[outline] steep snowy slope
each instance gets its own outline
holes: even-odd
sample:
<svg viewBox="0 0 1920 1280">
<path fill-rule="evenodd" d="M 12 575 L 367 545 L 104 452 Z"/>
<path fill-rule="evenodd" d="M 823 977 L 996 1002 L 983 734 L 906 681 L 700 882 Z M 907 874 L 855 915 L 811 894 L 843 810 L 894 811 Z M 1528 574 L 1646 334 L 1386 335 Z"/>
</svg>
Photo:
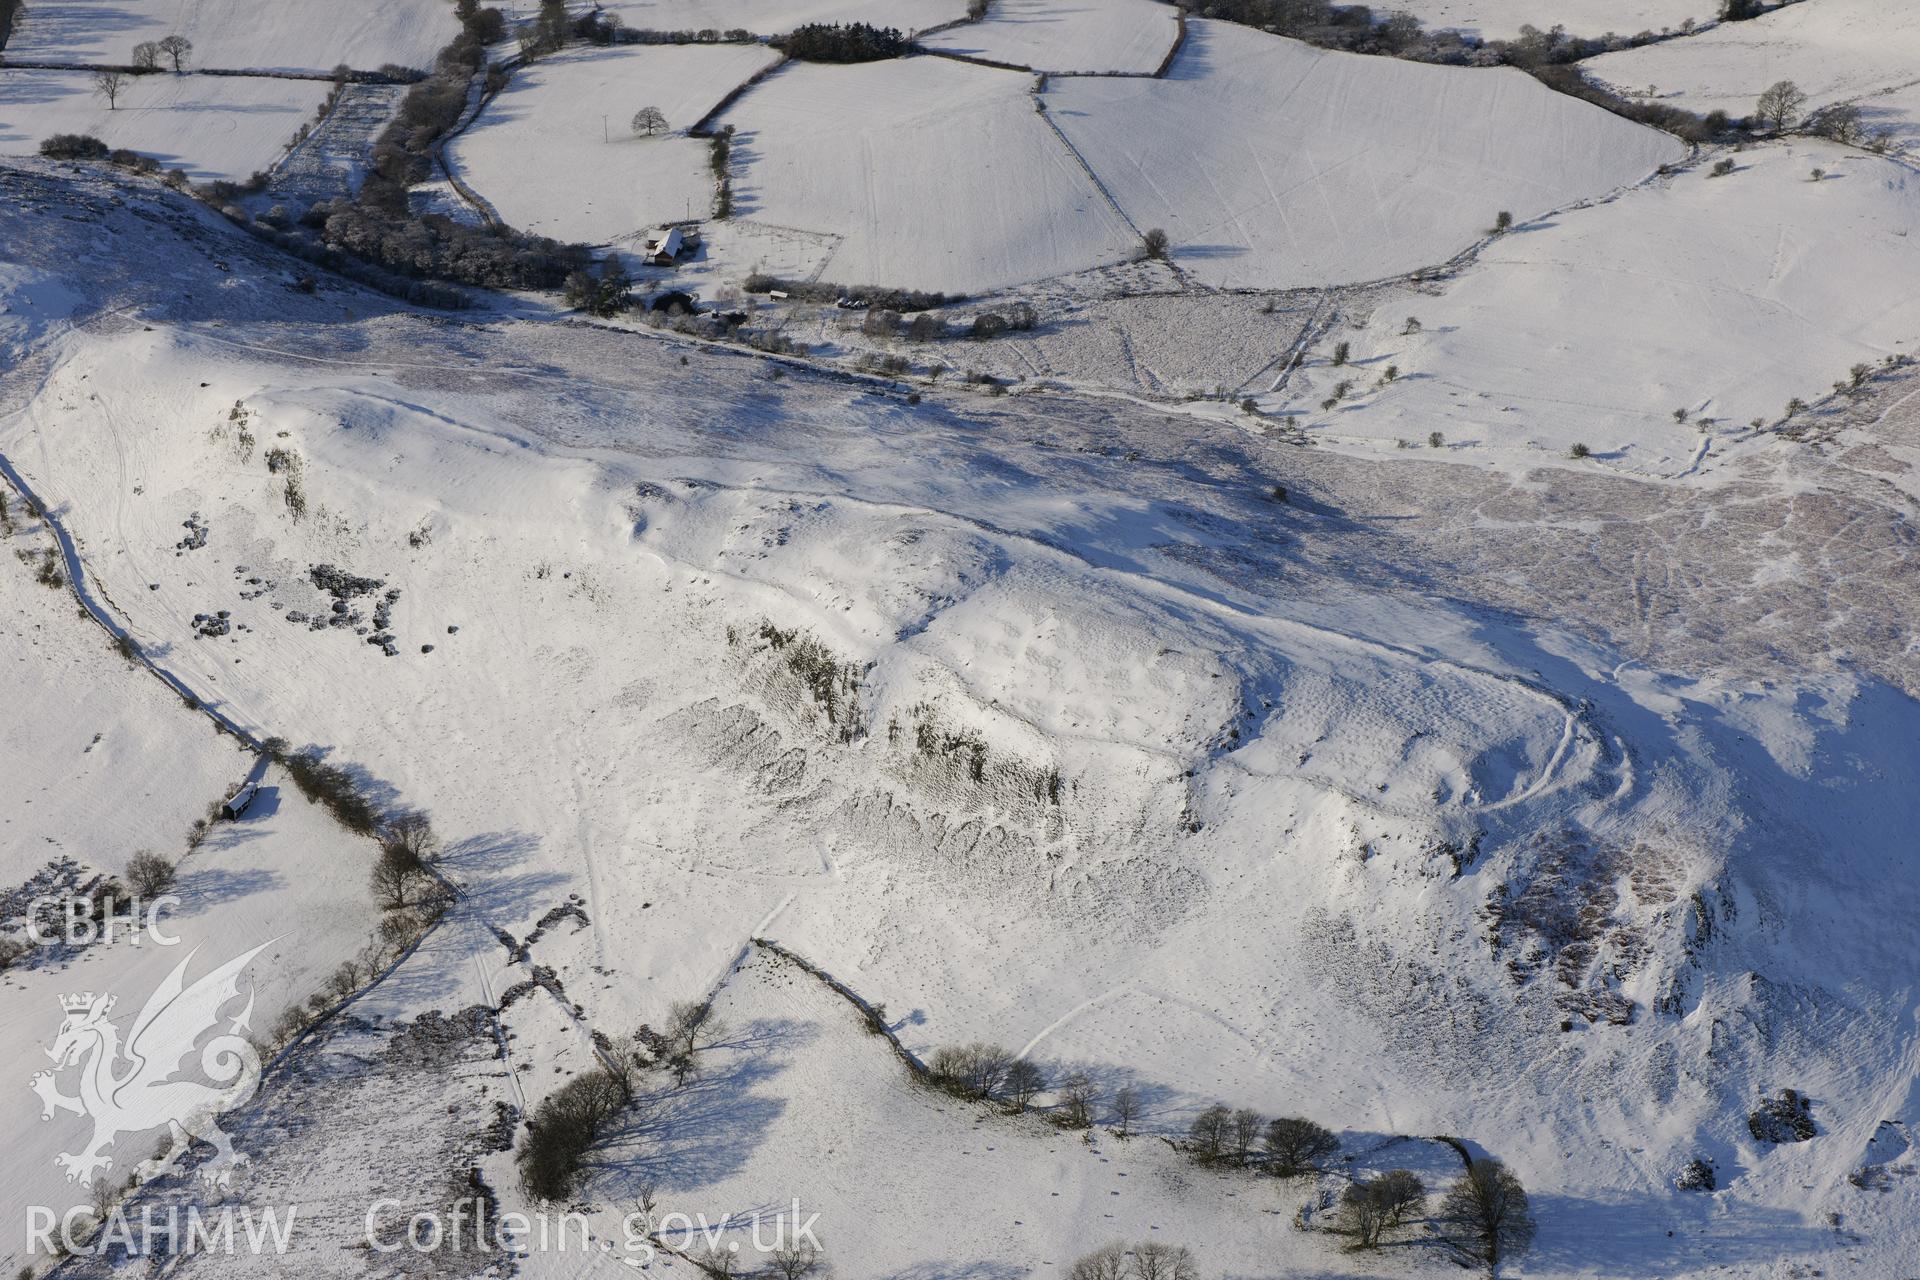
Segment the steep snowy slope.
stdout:
<svg viewBox="0 0 1920 1280">
<path fill-rule="evenodd" d="M 1456 1134 L 1514 1163 L 1537 1195 L 1543 1231 L 1528 1274 L 1684 1274 L 1892 1263 L 1914 1248 L 1911 1178 L 1866 1192 L 1847 1177 L 1887 1149 L 1882 1122 L 1911 1123 L 1916 1062 L 1912 952 L 1915 703 L 1905 633 L 1913 548 L 1900 492 L 1782 440 L 1713 492 L 1544 472 L 1514 481 L 1418 458 L 1358 460 L 1273 444 L 1241 427 L 1132 405 L 922 389 L 922 398 L 615 330 L 417 316 L 331 283 L 314 298 L 281 289 L 251 244 L 131 186 L 64 196 L 51 168 L 25 165 L 7 181 L 78 220 L 0 214 L 42 297 L 51 278 L 84 305 L 6 379 L 0 451 L 43 489 L 140 640 L 243 723 L 331 748 L 434 816 L 480 922 L 525 945 L 594 1029 L 617 1035 L 716 984 L 755 934 L 778 938 L 886 1007 L 911 1051 L 982 1036 L 1152 1091 L 1154 1133 L 1175 1133 L 1204 1101 L 1310 1115 L 1355 1134 Z M 803 1026 L 789 1043 L 744 1044 L 668 1113 L 595 1154 L 602 1208 L 657 1175 L 688 1199 L 833 1198 L 848 1276 L 952 1267 L 953 1237 L 896 1230 L 873 1197 L 903 1176 L 879 1159 L 808 1157 L 824 1132 L 796 1112 L 813 1091 L 880 1087 L 872 1064 L 808 1049 Z M 388 996 L 411 1014 L 499 991 L 502 943 L 478 928 Z M 530 1100 L 583 1064 L 582 1027 L 524 998 L 506 1014 Z M 1295 1207 L 1265 1183 L 1229 1208 L 1156 1187 L 1140 1203 L 1242 1231 L 1218 1260 L 1247 1267 Z M 1086 1203 L 1121 1187 L 1043 1134 L 1010 1159 L 997 1217 L 1058 1173 Z M 1091 1236 L 1089 1211 L 1027 1216 L 1041 1238 L 962 1254 L 1054 1275 Z M 1747 1110 L 1782 1086 L 1813 1096 L 1817 1138 L 1773 1148 L 1747 1134 Z M 911 1181 L 919 1202 L 964 1203 L 996 1163 L 926 1149 Z M 325 621 L 337 596 L 325 566 L 378 585 L 347 593 L 349 615 L 393 590 L 388 647 Z M 262 596 L 188 571 L 168 551 L 193 510 L 209 523 L 205 555 L 265 580 Z M 216 603 L 249 628 L 223 649 L 190 641 L 192 615 Z M 737 1022 L 823 1016 L 743 989 L 727 994 Z M 958 1136 L 911 1098 L 858 1124 Z M 697 1142 L 703 1099 L 768 1136 Z M 1713 1158 L 1725 1189 L 1710 1197 L 1671 1188 L 1689 1158 Z M 277 466 L 212 435 L 238 406 Z M 115 267 L 114 244 L 134 242 L 169 273 L 154 283 Z M 1843 443 L 1911 452 L 1902 418 Z M 1679 582 L 1690 607 L 1679 620 L 1653 612 Z M 349 1156 L 310 1175 L 336 1196 Z"/>
<path fill-rule="evenodd" d="M 1059 78 L 1042 95 L 1050 116 L 1136 227 L 1166 230 L 1174 262 L 1196 281 L 1228 287 L 1294 287 L 1377 279 L 1444 262 L 1482 237 L 1503 209 L 1523 219 L 1636 181 L 1685 153 L 1676 140 L 1549 91 L 1519 71 L 1429 67 L 1391 59 L 1329 53 L 1233 24 L 1195 20 L 1168 79 Z"/>
</svg>

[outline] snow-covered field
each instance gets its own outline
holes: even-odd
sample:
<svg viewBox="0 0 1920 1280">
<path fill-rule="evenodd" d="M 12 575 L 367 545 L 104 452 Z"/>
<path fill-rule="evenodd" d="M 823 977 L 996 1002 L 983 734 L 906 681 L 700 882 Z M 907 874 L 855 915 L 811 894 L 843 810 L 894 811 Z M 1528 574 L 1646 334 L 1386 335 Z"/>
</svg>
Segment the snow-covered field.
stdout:
<svg viewBox="0 0 1920 1280">
<path fill-rule="evenodd" d="M 459 28 L 447 0 L 224 0 L 34 0 L 18 21 L 5 53 L 12 60 L 127 65 L 134 45 L 181 34 L 193 43 L 190 65 L 232 70 L 328 71 L 343 63 L 357 70 L 374 70 L 387 63 L 426 70 Z"/>
<path fill-rule="evenodd" d="M 513 227 L 563 240 L 603 244 L 665 222 L 710 215 L 714 188 L 706 141 L 684 133 L 738 85 L 779 57 L 761 44 L 725 45 L 647 46 L 566 52 L 525 66 L 448 150 L 449 163 Z M 651 105 L 665 115 L 669 131 L 654 137 L 637 136 L 629 126 L 636 112 Z"/>
<path fill-rule="evenodd" d="M 932 48 L 1045 72 L 1120 72 L 1143 74 L 1157 70 L 1179 34 L 1173 7 L 1155 0 L 998 0 L 983 22 L 965 24 L 939 33 L 925 41 Z"/>
<path fill-rule="evenodd" d="M 1609 464 L 1656 475 L 1676 475 L 1747 437 L 1751 419 L 1777 424 L 1790 400 L 1818 401 L 1856 365 L 1920 351 L 1920 185 L 1897 163 L 1818 141 L 1752 147 L 1738 155 L 1736 172 L 1715 178 L 1700 164 L 1596 207 L 1567 212 L 1499 239 L 1455 280 L 1435 290 L 1395 292 L 1378 302 L 1364 329 L 1336 329 L 1321 346 L 1350 339 L 1354 363 L 1334 369 L 1323 358 L 1294 373 L 1283 400 L 1318 432 L 1388 444 L 1441 431 L 1451 443 L 1526 466 L 1543 453 L 1563 455 L 1578 441 Z M 1319 406 L 1338 381 L 1354 391 L 1330 412 Z M 1382 387 L 1381 374 L 1392 364 L 1399 380 Z"/>
<path fill-rule="evenodd" d="M 1911 95 L 1892 100 L 1876 98 L 1888 91 L 1909 91 L 1920 84 L 1920 8 L 1881 0 L 1804 0 L 1751 20 L 1723 24 L 1703 35 L 1598 57 L 1585 64 L 1593 76 L 1626 92 L 1656 91 L 1662 99 L 1701 113 L 1720 108 L 1736 118 L 1750 114 L 1760 93 L 1779 80 L 1793 80 L 1808 96 L 1808 110 L 1842 101 L 1859 101 L 1871 126 L 1887 126 L 1904 135 L 1920 127 Z"/>
<path fill-rule="evenodd" d="M 1633 183 L 1685 152 L 1674 139 L 1550 92 L 1520 71 L 1455 69 L 1322 51 L 1231 24 L 1196 20 L 1167 80 L 1063 77 L 1043 94 L 1048 112 L 1137 227 L 1166 230 L 1175 262 L 1197 282 L 1226 287 L 1295 287 L 1384 278 L 1445 262 L 1483 236 L 1503 209 L 1523 219 Z"/>
<path fill-rule="evenodd" d="M 966 292 L 987 289 L 1125 259 L 1137 252 L 1137 238 L 1033 107 L 1030 76 L 929 56 L 851 66 L 794 64 L 771 75 L 726 112 L 722 122 L 735 125 L 735 197 L 738 216 L 757 222 L 841 237 L 821 272 L 828 281 Z"/>
<path fill-rule="evenodd" d="M 0 155 L 31 155 L 43 139 L 55 133 L 92 133 L 112 147 L 127 148 L 154 157 L 164 169 L 181 168 L 197 181 L 219 178 L 241 180 L 276 163 L 302 124 L 311 121 L 330 88 L 325 82 L 258 77 L 190 76 L 145 76 L 131 79 L 114 110 L 95 93 L 88 73 L 0 69 Z"/>
<path fill-rule="evenodd" d="M 1562 25 L 1571 35 L 1589 37 L 1613 33 L 1624 36 L 1679 29 L 1689 17 L 1700 24 L 1718 16 L 1717 0 L 1409 0 L 1398 7 L 1413 14 L 1429 30 L 1457 30 L 1487 40 L 1512 39 L 1528 24 L 1543 32 Z"/>
<path fill-rule="evenodd" d="M 864 22 L 878 26 L 893 26 L 911 34 L 965 18 L 966 0 L 614 0 L 603 7 L 630 28 L 672 32 L 683 31 L 744 29 L 760 35 L 779 35 L 806 24 Z"/>
</svg>

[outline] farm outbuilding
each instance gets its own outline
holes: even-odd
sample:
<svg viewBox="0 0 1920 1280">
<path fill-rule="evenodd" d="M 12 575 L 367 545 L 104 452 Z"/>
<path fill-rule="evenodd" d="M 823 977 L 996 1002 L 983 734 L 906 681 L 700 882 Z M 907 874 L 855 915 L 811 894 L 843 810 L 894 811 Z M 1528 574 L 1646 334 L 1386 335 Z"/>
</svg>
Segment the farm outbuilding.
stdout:
<svg viewBox="0 0 1920 1280">
<path fill-rule="evenodd" d="M 236 820 L 242 816 L 258 795 L 259 788 L 256 783 L 248 782 L 242 786 L 222 803 L 221 816 L 228 820 Z"/>
</svg>

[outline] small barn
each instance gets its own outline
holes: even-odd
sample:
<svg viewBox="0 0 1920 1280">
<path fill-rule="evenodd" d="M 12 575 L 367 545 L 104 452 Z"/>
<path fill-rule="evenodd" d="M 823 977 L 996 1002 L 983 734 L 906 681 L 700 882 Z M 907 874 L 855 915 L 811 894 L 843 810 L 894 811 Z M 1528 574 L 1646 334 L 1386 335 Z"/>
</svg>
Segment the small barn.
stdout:
<svg viewBox="0 0 1920 1280">
<path fill-rule="evenodd" d="M 236 820 L 242 816 L 257 796 L 259 789 L 257 783 L 247 782 L 223 802 L 220 815 L 227 820 Z"/>
</svg>

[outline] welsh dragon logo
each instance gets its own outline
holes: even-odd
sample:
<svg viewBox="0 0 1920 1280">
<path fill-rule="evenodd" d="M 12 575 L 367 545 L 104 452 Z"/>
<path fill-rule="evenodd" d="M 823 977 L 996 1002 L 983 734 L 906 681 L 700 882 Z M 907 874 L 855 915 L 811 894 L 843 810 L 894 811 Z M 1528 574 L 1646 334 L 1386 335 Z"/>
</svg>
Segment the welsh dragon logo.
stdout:
<svg viewBox="0 0 1920 1280">
<path fill-rule="evenodd" d="M 121 1030 L 110 1017 L 116 997 L 89 992 L 59 998 L 65 1017 L 48 1055 L 56 1069 L 36 1073 L 31 1086 L 42 1102 L 44 1121 L 65 1110 L 94 1119 L 92 1138 L 80 1152 L 55 1156 L 70 1182 L 92 1184 L 97 1172 L 114 1167 L 105 1153 L 122 1136 L 137 1136 L 165 1126 L 171 1141 L 167 1151 L 140 1164 L 135 1173 L 141 1182 L 172 1170 L 196 1137 L 214 1146 L 216 1155 L 200 1170 L 203 1177 L 227 1186 L 235 1167 L 246 1162 L 217 1123 L 220 1114 L 246 1101 L 256 1090 L 261 1069 L 257 1052 L 244 1036 L 254 1001 L 250 986 L 245 1005 L 221 1031 L 222 1010 L 240 995 L 239 978 L 270 940 L 187 985 L 184 977 L 197 948 L 178 964 L 149 997 L 122 1040 Z M 176 1077 L 207 1034 L 214 1033 L 199 1050 L 199 1070 L 212 1084 Z M 80 1070 L 78 1096 L 61 1093 L 55 1074 L 76 1067 Z"/>
</svg>

